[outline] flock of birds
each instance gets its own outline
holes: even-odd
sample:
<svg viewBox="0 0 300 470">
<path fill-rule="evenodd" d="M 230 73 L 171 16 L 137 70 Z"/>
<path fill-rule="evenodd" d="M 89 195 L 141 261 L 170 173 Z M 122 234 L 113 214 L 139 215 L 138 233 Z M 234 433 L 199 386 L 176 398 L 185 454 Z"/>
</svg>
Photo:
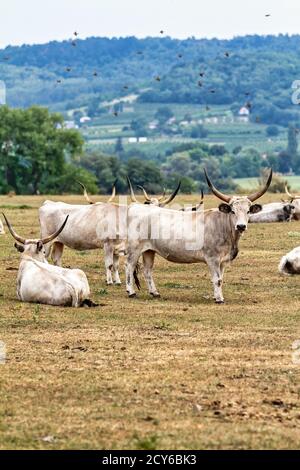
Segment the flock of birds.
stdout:
<svg viewBox="0 0 300 470">
<path fill-rule="evenodd" d="M 77 42 L 79 35 L 78 31 L 74 31 L 71 41 L 71 47 L 77 47 Z M 204 83 L 203 80 L 205 76 L 205 72 L 200 70 L 199 75 L 200 78 L 197 83 L 198 87 L 203 87 Z M 250 111 L 252 108 L 252 104 L 249 100 L 245 103 L 245 107 Z M 231 57 L 231 53 L 229 51 L 225 51 L 223 56 L 227 59 Z M 63 84 L 63 79 L 56 79 L 56 86 Z M 66 65 L 65 72 L 69 73 L 72 71 L 72 67 Z M 99 72 L 95 70 L 93 73 L 93 77 L 99 77 Z M 160 82 L 161 78 L 158 74 L 154 78 L 155 81 Z M 182 59 L 184 54 L 181 53 L 177 53 L 177 58 Z M 216 93 L 216 89 L 210 89 L 208 93 L 214 94 Z M 135 54 L 143 56 L 143 51 L 139 50 Z M 11 59 L 8 55 L 3 58 L 4 61 L 8 61 Z M 130 86 L 124 85 L 122 90 L 128 90 Z M 245 97 L 249 97 L 251 93 L 249 91 L 245 92 Z M 116 118 L 118 116 L 118 112 L 113 110 L 113 114 Z M 164 35 L 165 31 L 163 30 L 159 30 L 160 35 Z M 207 104 L 205 107 L 206 111 L 210 111 L 210 108 Z M 255 120 L 256 122 L 260 122 L 260 118 L 257 116 Z M 272 14 L 268 13 L 264 17 L 269 18 Z"/>
</svg>

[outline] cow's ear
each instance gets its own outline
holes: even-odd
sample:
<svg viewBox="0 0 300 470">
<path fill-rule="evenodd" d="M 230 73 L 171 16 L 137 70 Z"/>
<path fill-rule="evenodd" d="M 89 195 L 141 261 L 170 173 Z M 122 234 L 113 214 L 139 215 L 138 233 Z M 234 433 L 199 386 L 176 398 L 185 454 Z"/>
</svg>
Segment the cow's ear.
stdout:
<svg viewBox="0 0 300 470">
<path fill-rule="evenodd" d="M 41 240 L 40 239 L 37 243 L 37 252 L 40 252 L 43 248 L 43 244 Z"/>
<path fill-rule="evenodd" d="M 224 213 L 228 214 L 228 213 L 232 212 L 232 210 L 229 204 L 223 203 L 219 205 L 219 210 Z"/>
<path fill-rule="evenodd" d="M 22 253 L 23 253 L 25 249 L 23 245 L 16 243 L 15 242 L 14 246 L 17 250 L 18 251 Z"/>
<path fill-rule="evenodd" d="M 253 214 L 260 212 L 262 210 L 262 206 L 259 204 L 254 204 L 252 205 L 251 205 L 250 209 L 250 213 Z"/>
</svg>

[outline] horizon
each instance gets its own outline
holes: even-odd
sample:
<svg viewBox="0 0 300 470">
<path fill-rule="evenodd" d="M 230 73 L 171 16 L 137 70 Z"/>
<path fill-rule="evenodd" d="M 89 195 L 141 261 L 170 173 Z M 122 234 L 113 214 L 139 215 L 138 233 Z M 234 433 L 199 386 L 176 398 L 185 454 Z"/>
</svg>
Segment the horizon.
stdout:
<svg viewBox="0 0 300 470">
<path fill-rule="evenodd" d="M 149 35 L 144 37 L 139 37 L 134 35 L 120 36 L 88 36 L 84 38 L 77 38 L 76 41 L 84 41 L 92 39 L 115 39 L 120 40 L 130 38 L 134 38 L 138 40 L 157 39 L 168 39 L 180 41 L 194 40 L 197 41 L 207 40 L 230 41 L 241 38 L 252 37 L 257 36 L 262 38 L 271 37 L 277 37 L 284 36 L 291 37 L 300 36 L 300 30 L 299 33 L 288 33 L 266 34 L 255 34 L 235 35 L 231 37 L 220 37 L 216 36 L 212 37 L 201 37 L 189 36 L 184 38 L 174 37 L 167 35 L 162 37 L 157 35 L 153 36 Z M 12 44 L 9 44 L 3 47 L 0 46 L 0 50 L 4 50 L 8 48 L 16 48 L 36 46 L 41 46 L 52 43 L 58 43 L 69 42 L 74 38 L 71 37 L 59 40 L 55 39 L 50 39 L 49 41 L 37 43 L 24 43 L 16 45 Z"/>
<path fill-rule="evenodd" d="M 10 0 L 10 2 L 0 5 L 0 13 L 2 21 L 0 40 L 0 49 L 16 46 L 43 44 L 54 41 L 60 42 L 71 38 L 75 31 L 79 33 L 78 38 L 85 39 L 92 37 L 122 38 L 134 36 L 140 40 L 149 37 L 169 37 L 173 39 L 183 40 L 193 37 L 197 39 L 230 39 L 252 35 L 258 35 L 262 36 L 286 34 L 293 35 L 299 32 L 298 20 L 300 13 L 300 4 L 295 4 L 295 0 L 286 0 L 283 9 L 281 0 L 252 0 L 251 5 L 233 0 L 227 0 L 226 3 L 219 0 L 211 0 L 208 4 L 201 0 L 166 0 L 162 3 L 158 0 L 152 0 L 151 5 L 148 1 L 134 0 L 128 0 L 124 3 L 119 0 L 102 0 L 100 5 L 99 0 L 86 0 L 84 4 L 77 0 L 54 0 L 49 4 L 41 4 L 36 0 L 29 0 L 21 4 L 19 0 Z M 160 30 L 165 32 L 160 36 Z"/>
</svg>

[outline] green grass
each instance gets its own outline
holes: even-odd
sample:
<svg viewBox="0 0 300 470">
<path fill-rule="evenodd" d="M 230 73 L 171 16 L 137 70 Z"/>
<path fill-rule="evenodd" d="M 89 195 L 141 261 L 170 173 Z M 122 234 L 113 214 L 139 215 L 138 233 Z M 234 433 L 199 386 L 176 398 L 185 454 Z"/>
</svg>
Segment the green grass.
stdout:
<svg viewBox="0 0 300 470">
<path fill-rule="evenodd" d="M 235 183 L 239 185 L 241 188 L 246 189 L 253 189 L 258 187 L 258 180 L 257 176 L 252 178 L 240 178 L 234 179 Z M 291 191 L 295 190 L 296 191 L 300 191 L 300 176 L 284 176 L 282 177 L 291 187 Z"/>
</svg>

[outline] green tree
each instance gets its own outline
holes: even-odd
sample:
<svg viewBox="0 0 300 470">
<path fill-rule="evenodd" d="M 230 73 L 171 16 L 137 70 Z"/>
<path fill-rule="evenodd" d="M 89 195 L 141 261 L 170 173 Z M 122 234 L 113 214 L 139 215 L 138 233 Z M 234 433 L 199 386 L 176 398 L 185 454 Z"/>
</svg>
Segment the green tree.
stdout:
<svg viewBox="0 0 300 470">
<path fill-rule="evenodd" d="M 62 116 L 56 113 L 52 114 L 46 109 L 35 106 L 26 110 L 18 109 L 11 109 L 5 106 L 0 108 L 0 182 L 3 191 L 13 190 L 18 193 L 34 193 L 50 190 L 49 181 L 53 181 L 63 175 L 67 164 L 76 163 L 76 157 L 82 152 L 83 140 L 78 131 L 65 129 Z"/>
</svg>

